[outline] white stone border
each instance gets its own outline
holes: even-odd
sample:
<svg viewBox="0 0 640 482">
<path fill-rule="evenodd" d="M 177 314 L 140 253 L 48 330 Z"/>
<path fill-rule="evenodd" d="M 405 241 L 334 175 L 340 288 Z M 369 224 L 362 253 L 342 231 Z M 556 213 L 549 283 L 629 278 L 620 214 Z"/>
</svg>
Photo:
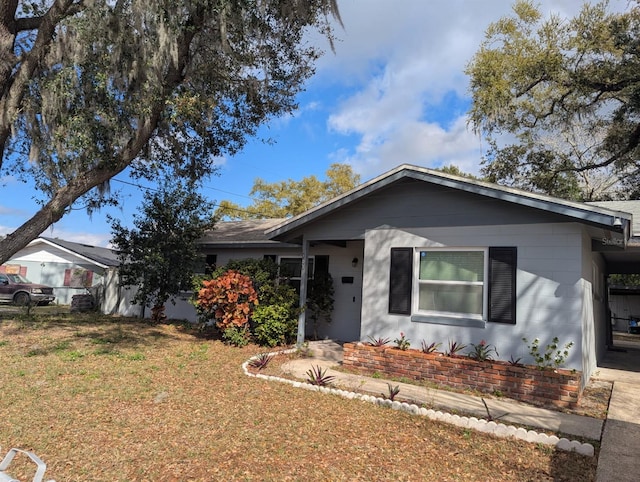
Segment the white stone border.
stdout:
<svg viewBox="0 0 640 482">
<path fill-rule="evenodd" d="M 398 410 L 456 426 L 494 435 L 501 438 L 514 438 L 528 442 L 554 446 L 559 450 L 572 451 L 584 456 L 593 457 L 595 452 L 592 444 L 545 434 L 526 429 L 473 417 L 468 417 L 419 407 L 413 404 L 385 399 L 369 395 L 332 388 L 314 385 L 307 383 L 274 376 L 251 373 L 248 369 L 249 363 L 261 355 L 254 355 L 242 364 L 245 375 L 270 381 L 275 381 L 288 384 L 296 388 L 336 395 L 349 399 L 355 399 L 374 404 L 381 407 L 388 407 L 394 410 Z M 276 352 L 266 353 L 270 356 L 293 353 L 298 350 L 294 348 Z"/>
</svg>

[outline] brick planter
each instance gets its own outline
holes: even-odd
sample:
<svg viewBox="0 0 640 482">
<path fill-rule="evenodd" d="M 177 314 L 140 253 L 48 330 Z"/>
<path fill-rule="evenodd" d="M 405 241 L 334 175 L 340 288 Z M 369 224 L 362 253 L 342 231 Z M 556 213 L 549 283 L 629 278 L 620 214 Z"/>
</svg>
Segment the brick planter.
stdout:
<svg viewBox="0 0 640 482">
<path fill-rule="evenodd" d="M 501 361 L 478 361 L 462 356 L 449 357 L 439 353 L 426 353 L 416 350 L 401 350 L 389 347 L 376 347 L 359 343 L 345 343 L 344 348 L 344 357 L 343 366 L 361 373 L 371 374 L 376 372 L 389 377 L 431 381 L 439 385 L 459 389 L 469 389 L 491 394 L 500 393 L 506 397 L 542 406 L 574 407 L 578 404 L 581 392 L 581 372 L 560 369 L 556 370 L 540 370 L 536 366 L 516 365 Z"/>
</svg>

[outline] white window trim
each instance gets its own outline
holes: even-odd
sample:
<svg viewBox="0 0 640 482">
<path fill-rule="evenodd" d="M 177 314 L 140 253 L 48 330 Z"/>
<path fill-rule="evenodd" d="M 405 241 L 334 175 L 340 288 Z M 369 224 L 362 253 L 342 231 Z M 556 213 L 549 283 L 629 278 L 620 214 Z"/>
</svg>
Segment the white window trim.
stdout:
<svg viewBox="0 0 640 482">
<path fill-rule="evenodd" d="M 488 317 L 488 291 L 487 287 L 489 271 L 489 251 L 488 247 L 414 247 L 413 269 L 414 277 L 412 291 L 412 315 L 441 317 L 455 319 L 472 319 L 486 321 Z M 483 282 L 477 282 L 440 281 L 432 283 L 442 285 L 446 284 L 457 285 L 480 285 L 483 287 L 482 292 L 482 314 L 441 312 L 442 311 L 428 311 L 419 309 L 419 294 L 420 284 L 430 284 L 429 280 L 425 282 L 420 280 L 420 251 L 434 252 L 438 251 L 447 252 L 456 251 L 465 252 L 474 251 L 483 252 Z"/>
</svg>

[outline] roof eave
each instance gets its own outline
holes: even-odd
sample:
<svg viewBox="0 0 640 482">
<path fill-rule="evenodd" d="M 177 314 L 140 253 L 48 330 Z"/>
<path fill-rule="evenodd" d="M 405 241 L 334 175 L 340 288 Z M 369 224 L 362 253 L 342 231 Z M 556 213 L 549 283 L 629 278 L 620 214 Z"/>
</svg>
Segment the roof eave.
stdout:
<svg viewBox="0 0 640 482">
<path fill-rule="evenodd" d="M 350 191 L 310 210 L 285 221 L 267 230 L 266 233 L 271 239 L 275 239 L 342 206 L 363 197 L 372 192 L 406 177 L 426 181 L 443 186 L 489 197 L 573 218 L 581 222 L 598 226 L 611 230 L 621 232 L 630 232 L 624 228 L 627 223 L 630 227 L 632 215 L 595 206 L 587 206 L 580 203 L 562 200 L 545 195 L 530 193 L 521 190 L 452 175 L 414 166 L 402 165 L 365 183 Z"/>
<path fill-rule="evenodd" d="M 272 248 L 290 248 L 297 247 L 297 245 L 273 240 L 268 240 L 266 241 L 239 241 L 217 242 L 200 243 L 201 249 L 232 249 L 236 248 L 249 249 Z"/>
<path fill-rule="evenodd" d="M 114 266 L 104 264 L 82 254 L 69 249 L 49 240 L 42 237 L 39 237 L 30 242 L 29 245 L 33 244 L 37 241 L 41 241 L 66 253 L 71 254 L 91 263 L 103 269 L 107 269 Z"/>
</svg>

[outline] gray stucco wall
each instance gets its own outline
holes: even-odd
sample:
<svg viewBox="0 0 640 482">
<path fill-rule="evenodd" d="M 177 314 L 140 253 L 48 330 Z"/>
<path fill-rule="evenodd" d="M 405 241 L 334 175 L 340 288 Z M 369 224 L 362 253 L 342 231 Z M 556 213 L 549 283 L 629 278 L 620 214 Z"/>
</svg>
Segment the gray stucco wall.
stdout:
<svg viewBox="0 0 640 482">
<path fill-rule="evenodd" d="M 466 344 L 484 341 L 496 346 L 502 360 L 521 357 L 526 364 L 533 361 L 522 338 L 540 338 L 542 349 L 556 335 L 562 344 L 572 341 L 574 345 L 565 366 L 583 371 L 583 318 L 585 307 L 585 290 L 591 286 L 583 278 L 583 227 L 573 223 L 541 223 L 537 224 L 484 225 L 480 226 L 402 228 L 380 228 L 367 231 L 365 239 L 365 256 L 361 339 L 366 340 L 369 335 L 395 339 L 403 331 L 414 347 L 419 349 L 421 341 L 442 343 L 443 349 L 451 340 Z M 391 247 L 487 247 L 491 246 L 514 246 L 518 248 L 516 325 L 486 323 L 484 329 L 417 322 L 412 322 L 410 316 L 388 314 L 389 272 L 389 255 Z M 396 220 L 397 225 L 405 220 Z"/>
<path fill-rule="evenodd" d="M 566 218 L 508 202 L 441 186 L 427 185 L 422 181 L 403 180 L 332 212 L 327 216 L 321 217 L 304 227 L 304 234 L 307 240 L 338 239 L 364 239 L 366 230 L 381 227 L 416 228 L 431 227 L 446 228 L 450 226 L 470 226 L 521 225 L 524 219 L 529 224 L 566 222 Z M 296 238 L 302 234 L 302 230 L 298 229 L 288 233 L 285 240 Z"/>
</svg>

